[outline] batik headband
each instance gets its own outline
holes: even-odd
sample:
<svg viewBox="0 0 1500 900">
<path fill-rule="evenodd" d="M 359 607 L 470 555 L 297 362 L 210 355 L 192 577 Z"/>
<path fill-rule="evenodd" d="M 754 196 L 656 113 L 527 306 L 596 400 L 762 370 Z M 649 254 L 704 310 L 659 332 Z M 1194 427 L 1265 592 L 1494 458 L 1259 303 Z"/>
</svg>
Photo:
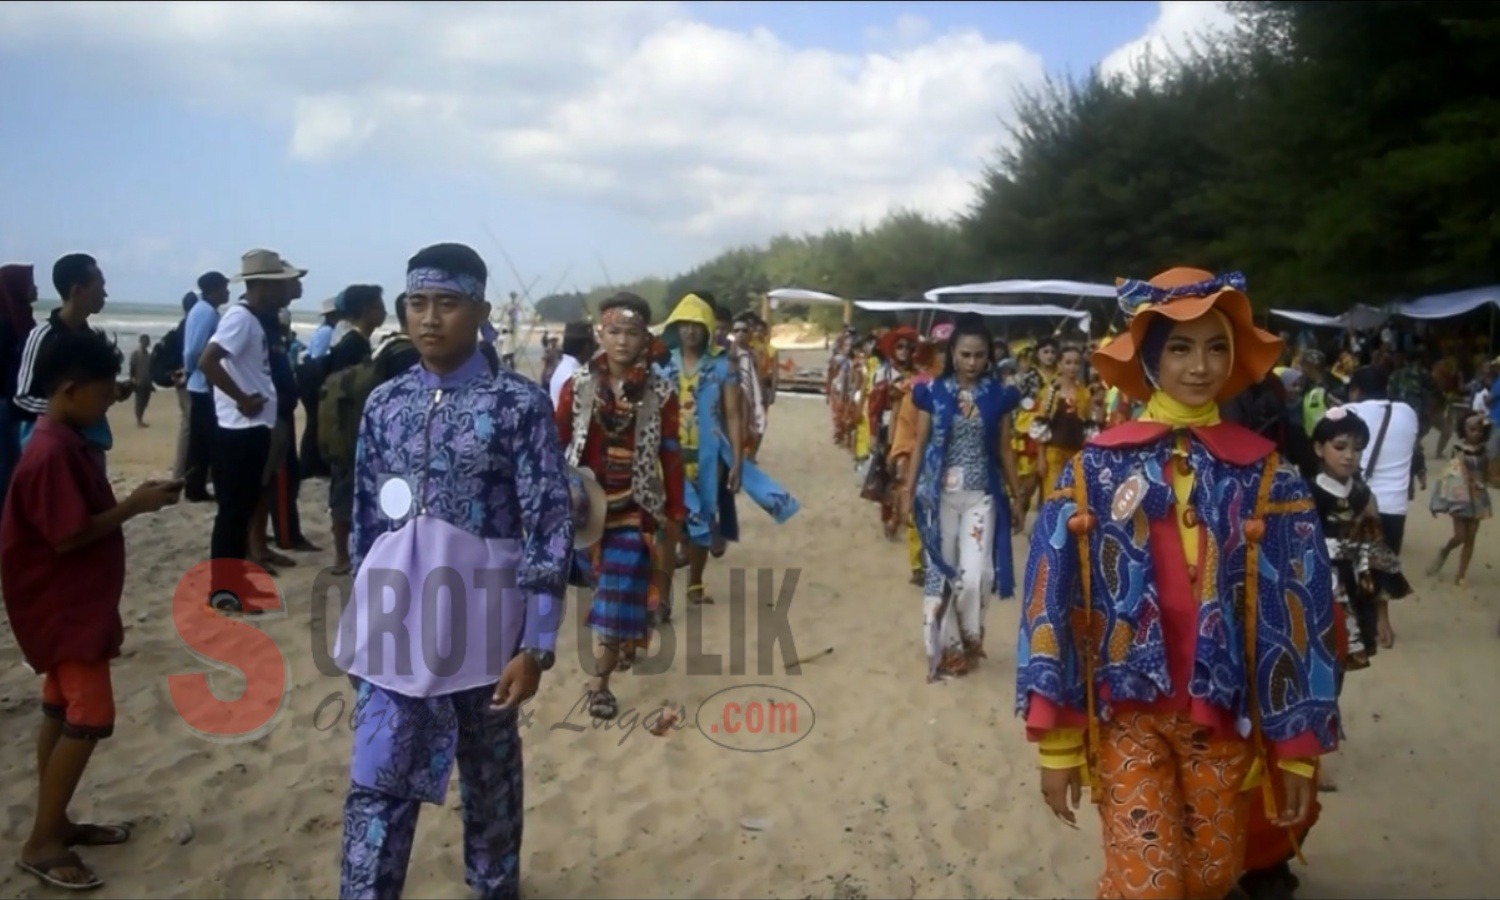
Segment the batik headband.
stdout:
<svg viewBox="0 0 1500 900">
<path fill-rule="evenodd" d="M 1168 303 L 1176 299 L 1208 297 L 1226 288 L 1231 288 L 1242 292 L 1246 291 L 1246 280 L 1241 272 L 1231 272 L 1194 283 L 1172 288 L 1161 288 L 1142 280 L 1130 279 L 1118 279 L 1116 285 L 1119 306 L 1127 316 L 1133 316 L 1148 306 Z"/>
<path fill-rule="evenodd" d="M 407 294 L 423 291 L 435 291 L 451 293 L 468 297 L 478 302 L 483 302 L 485 295 L 485 283 L 472 275 L 461 273 L 451 273 L 445 270 L 434 267 L 411 269 L 407 275 Z"/>
<path fill-rule="evenodd" d="M 617 306 L 604 311 L 601 316 L 601 326 L 608 327 L 614 325 L 623 325 L 644 324 L 643 318 L 637 311 L 624 306 Z"/>
</svg>

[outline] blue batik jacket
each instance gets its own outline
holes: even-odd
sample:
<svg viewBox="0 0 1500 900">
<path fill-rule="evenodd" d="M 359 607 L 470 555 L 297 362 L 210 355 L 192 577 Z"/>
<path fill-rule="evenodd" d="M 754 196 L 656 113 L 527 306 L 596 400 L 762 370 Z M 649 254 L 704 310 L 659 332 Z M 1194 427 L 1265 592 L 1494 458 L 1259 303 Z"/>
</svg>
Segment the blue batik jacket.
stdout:
<svg viewBox="0 0 1500 900">
<path fill-rule="evenodd" d="M 913 514 L 926 559 L 946 579 L 957 579 L 957 569 L 941 554 L 940 519 L 941 486 L 948 439 L 959 405 L 957 380 L 951 375 L 914 385 L 912 400 L 916 407 L 930 415 L 931 427 L 918 469 Z M 1019 392 L 987 375 L 976 381 L 973 400 L 984 423 L 984 440 L 988 463 L 987 474 L 988 492 L 995 500 L 995 524 L 993 538 L 994 591 L 1003 598 L 1013 596 L 1015 587 L 1011 549 L 1011 515 L 999 454 L 999 435 L 1003 420 L 1017 408 L 1020 398 Z"/>
<path fill-rule="evenodd" d="M 1197 625 L 1189 694 L 1228 715 L 1241 736 L 1250 736 L 1256 719 L 1266 742 L 1307 746 L 1310 735 L 1324 751 L 1336 746 L 1339 730 L 1331 568 L 1311 492 L 1296 470 L 1277 461 L 1269 442 L 1238 426 L 1226 424 L 1191 430 L 1186 457 L 1195 477 L 1189 506 L 1203 526 L 1204 565 L 1198 581 Z M 1024 717 L 1037 697 L 1076 717 L 1086 711 L 1085 656 L 1092 653 L 1099 720 L 1110 718 L 1110 701 L 1154 703 L 1172 692 L 1149 525 L 1173 514 L 1176 505 L 1171 473 L 1173 438 L 1167 426 L 1128 422 L 1097 437 L 1080 455 L 1087 508 L 1081 516 L 1072 465 L 1042 507 L 1032 538 L 1019 636 L 1016 710 Z M 1094 621 L 1087 633 L 1077 531 L 1086 534 Z M 1257 543 L 1255 573 L 1247 571 L 1249 542 Z M 1247 620 L 1256 623 L 1247 641 Z"/>
</svg>

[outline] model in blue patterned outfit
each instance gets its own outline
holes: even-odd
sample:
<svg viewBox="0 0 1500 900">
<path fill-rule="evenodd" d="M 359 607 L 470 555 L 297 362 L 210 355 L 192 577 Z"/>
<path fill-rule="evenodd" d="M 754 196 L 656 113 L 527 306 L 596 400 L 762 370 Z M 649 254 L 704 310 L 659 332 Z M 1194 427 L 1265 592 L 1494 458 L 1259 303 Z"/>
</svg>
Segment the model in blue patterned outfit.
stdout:
<svg viewBox="0 0 1500 900">
<path fill-rule="evenodd" d="M 345 803 L 341 898 L 395 898 L 401 896 L 421 802 L 442 804 L 455 761 L 461 778 L 466 882 L 481 898 L 519 896 L 523 779 L 517 708 L 535 693 L 542 673 L 552 665 L 574 538 L 565 467 L 548 397 L 532 382 L 489 363 L 477 348 L 478 325 L 487 318 L 484 262 L 470 248 L 446 243 L 421 251 L 408 263 L 407 322 L 423 364 L 374 389 L 367 402 L 357 444 L 351 549 L 355 577 L 352 595 L 341 617 L 334 655 L 357 687 L 350 789 Z M 385 597 L 396 594 L 393 614 Z"/>
<path fill-rule="evenodd" d="M 991 591 L 1009 599 L 1014 593 L 1010 537 L 1022 520 L 1011 430 L 1011 414 L 1019 404 L 1019 393 L 988 374 L 992 340 L 981 318 L 970 313 L 956 322 L 942 377 L 914 386 L 912 398 L 918 412 L 914 458 L 920 460 L 916 477 L 907 483 L 908 499 L 922 543 L 926 574 L 924 593 L 924 631 L 930 677 L 964 674 L 983 657 L 984 620 Z"/>
</svg>

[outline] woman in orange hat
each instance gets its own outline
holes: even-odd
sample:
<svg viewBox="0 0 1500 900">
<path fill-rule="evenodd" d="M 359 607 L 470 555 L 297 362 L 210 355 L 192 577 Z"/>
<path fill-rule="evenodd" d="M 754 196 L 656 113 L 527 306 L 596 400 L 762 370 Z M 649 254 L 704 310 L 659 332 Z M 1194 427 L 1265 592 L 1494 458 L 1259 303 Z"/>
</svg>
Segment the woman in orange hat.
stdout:
<svg viewBox="0 0 1500 900">
<path fill-rule="evenodd" d="M 1174 268 L 1148 281 L 1119 281 L 1120 303 L 1131 318 L 1129 331 L 1096 352 L 1092 360 L 1105 382 L 1147 405 L 1141 418 L 1098 434 L 1068 466 L 1043 505 L 1033 536 L 1018 649 L 1017 710 L 1041 748 L 1042 794 L 1054 815 L 1073 825 L 1083 783 L 1088 783 L 1102 819 L 1105 855 L 1099 898 L 1222 898 L 1234 888 L 1243 867 L 1251 786 L 1260 788 L 1273 825 L 1292 829 L 1307 818 L 1313 799 L 1317 757 L 1336 748 L 1339 729 L 1332 573 L 1312 496 L 1297 471 L 1281 463 L 1271 442 L 1218 417 L 1218 404 L 1264 377 L 1280 355 L 1281 341 L 1254 326 L 1242 276 Z"/>
</svg>

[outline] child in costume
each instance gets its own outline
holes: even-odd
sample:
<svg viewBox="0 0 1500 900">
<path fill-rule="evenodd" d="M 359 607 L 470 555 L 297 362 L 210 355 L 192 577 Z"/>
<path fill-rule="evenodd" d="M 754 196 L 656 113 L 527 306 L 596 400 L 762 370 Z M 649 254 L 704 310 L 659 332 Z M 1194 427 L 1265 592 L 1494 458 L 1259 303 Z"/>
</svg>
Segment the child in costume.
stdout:
<svg viewBox="0 0 1500 900">
<path fill-rule="evenodd" d="M 703 575 L 719 516 L 721 483 L 736 493 L 741 489 L 779 524 L 789 520 L 801 507 L 791 495 L 744 456 L 742 393 L 723 349 L 714 343 L 715 313 L 706 301 L 694 294 L 685 295 L 663 325 L 663 341 L 671 351 L 660 374 L 676 385 L 680 414 L 679 444 L 683 462 L 688 572 L 687 601 L 694 605 L 713 603 L 703 584 Z"/>
<path fill-rule="evenodd" d="M 597 673 L 589 701 L 589 714 L 603 721 L 615 718 L 618 704 L 608 684 L 612 671 L 629 669 L 635 652 L 649 643 L 651 606 L 667 601 L 681 524 L 685 519 L 678 399 L 672 382 L 653 371 L 648 361 L 650 310 L 646 300 L 623 292 L 604 301 L 599 310 L 600 353 L 563 385 L 555 420 L 568 463 L 591 470 L 608 500 L 604 534 L 595 546 L 592 570 L 599 574 L 588 619 L 600 646 Z M 659 526 L 665 537 L 659 547 L 656 536 Z"/>
<path fill-rule="evenodd" d="M 850 446 L 850 433 L 847 407 L 853 337 L 852 332 L 846 329 L 835 341 L 831 352 L 825 388 L 832 423 L 834 444 L 838 447 L 845 448 Z"/>
<path fill-rule="evenodd" d="M 1303 478 L 1278 460 L 1271 443 L 1238 426 L 1219 422 L 1217 405 L 1262 378 L 1280 355 L 1281 341 L 1254 326 L 1242 276 L 1174 268 L 1146 282 L 1121 280 L 1117 287 L 1130 329 L 1094 354 L 1103 381 L 1148 404 L 1141 419 L 1103 432 L 1074 457 L 1049 492 L 1033 532 L 1018 647 L 1017 710 L 1041 748 L 1042 793 L 1053 814 L 1071 824 L 1085 780 L 1101 814 L 1106 865 L 1097 889 L 1099 898 L 1184 898 L 1220 900 L 1234 888 L 1242 867 L 1251 786 L 1268 793 L 1279 779 L 1282 799 L 1265 798 L 1274 824 L 1288 828 L 1305 820 L 1314 795 L 1315 758 L 1335 748 L 1339 734 L 1332 574 L 1313 499 Z"/>
<path fill-rule="evenodd" d="M 1434 516 L 1446 514 L 1452 517 L 1454 536 L 1442 548 L 1427 572 L 1430 578 L 1438 576 L 1452 551 L 1462 549 L 1456 585 L 1464 586 L 1469 565 L 1473 554 L 1480 522 L 1492 518 L 1492 504 L 1487 487 L 1489 461 L 1487 451 L 1492 426 L 1486 412 L 1468 411 L 1459 419 L 1458 436 L 1449 465 L 1434 485 L 1429 508 Z"/>
<path fill-rule="evenodd" d="M 402 894 L 422 803 L 444 804 L 455 761 L 461 777 L 465 881 L 481 898 L 519 897 L 524 784 L 518 711 L 553 664 L 575 536 L 566 468 L 548 395 L 532 381 L 501 367 L 479 347 L 480 323 L 488 321 L 487 268 L 476 252 L 463 245 L 441 244 L 420 251 L 407 263 L 407 314 L 422 364 L 373 389 L 363 410 L 355 461 L 351 556 L 355 572 L 352 593 L 341 615 L 334 655 L 356 688 L 350 781 L 345 807 L 340 898 L 397 898 Z"/>
<path fill-rule="evenodd" d="M 981 317 L 972 313 L 961 316 L 955 325 L 942 377 L 914 386 L 913 401 L 919 412 L 914 457 L 919 466 L 907 489 L 923 547 L 926 570 L 924 593 L 924 632 L 930 678 L 965 674 L 984 657 L 985 616 L 991 591 L 1006 599 L 1015 595 L 1009 536 L 1020 527 L 1019 494 L 1010 430 L 1019 393 L 1000 384 L 989 371 L 990 336 Z"/>
<path fill-rule="evenodd" d="M 1328 410 L 1314 428 L 1311 440 L 1321 470 L 1311 484 L 1335 576 L 1334 592 L 1343 616 L 1349 644 L 1345 670 L 1365 669 L 1377 649 L 1378 601 L 1403 598 L 1411 593 L 1396 555 L 1384 542 L 1379 516 L 1371 490 L 1359 475 L 1360 458 L 1370 440 L 1370 426 L 1343 406 Z"/>
<path fill-rule="evenodd" d="M 872 460 L 862 497 L 880 505 L 882 523 L 887 539 L 894 539 L 902 523 L 900 512 L 900 487 L 892 476 L 889 464 L 889 451 L 893 443 L 898 408 L 911 389 L 912 380 L 916 373 L 914 354 L 919 338 L 918 332 L 910 326 L 900 326 L 883 335 L 878 345 L 879 363 L 867 406 L 867 415 L 873 430 Z"/>
<path fill-rule="evenodd" d="M 888 460 L 891 471 L 892 490 L 896 492 L 900 518 L 906 523 L 907 547 L 912 585 L 925 585 L 926 569 L 923 559 L 921 538 L 917 529 L 910 502 L 910 482 L 916 478 L 916 467 L 913 463 L 917 449 L 916 441 L 919 412 L 911 395 L 916 385 L 927 382 L 941 373 L 946 355 L 946 348 L 953 329 L 952 323 L 937 323 L 931 329 L 928 341 L 920 342 L 913 355 L 914 369 L 910 388 L 898 403 Z"/>
</svg>

